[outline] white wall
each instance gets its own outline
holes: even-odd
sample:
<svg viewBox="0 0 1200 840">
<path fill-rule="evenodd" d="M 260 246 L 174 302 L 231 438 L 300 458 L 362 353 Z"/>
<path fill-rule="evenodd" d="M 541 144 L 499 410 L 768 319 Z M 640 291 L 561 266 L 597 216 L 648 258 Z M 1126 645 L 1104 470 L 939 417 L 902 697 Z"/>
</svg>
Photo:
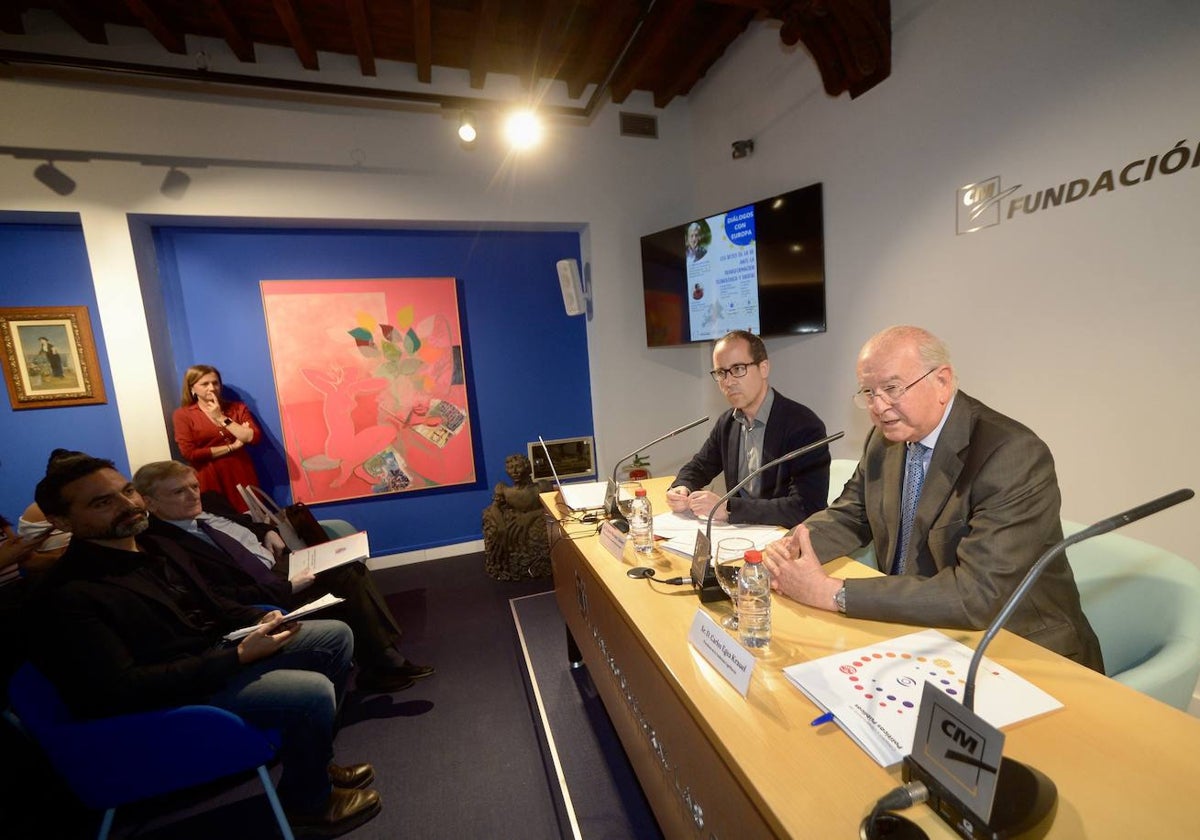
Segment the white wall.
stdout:
<svg viewBox="0 0 1200 840">
<path fill-rule="evenodd" d="M 819 179 L 825 191 L 829 331 L 823 336 L 769 341 L 774 385 L 815 408 L 832 430 L 847 429 L 836 455 L 857 458 L 867 419 L 851 405 L 856 351 L 874 331 L 896 322 L 925 324 L 951 344 L 963 389 L 1031 426 L 1047 441 L 1056 457 L 1065 517 L 1086 523 L 1179 488 L 1200 484 L 1200 457 L 1194 427 L 1200 403 L 1195 384 L 1200 367 L 1200 240 L 1194 223 L 1200 194 L 1200 168 L 1193 168 L 1009 221 L 969 235 L 956 235 L 956 189 L 999 174 L 1005 188 L 1024 184 L 1018 194 L 1085 177 L 1169 151 L 1182 138 L 1194 154 L 1200 139 L 1200 4 L 1172 0 L 1005 0 L 894 0 L 893 76 L 857 100 L 827 98 L 808 55 L 781 47 L 775 25 L 754 25 L 689 98 L 698 208 L 713 211 Z M 1192 501 L 1129 528 L 1127 532 L 1200 562 L 1199 502 Z M 731 161 L 729 143 L 744 136 L 756 139 L 753 157 Z"/>
</svg>

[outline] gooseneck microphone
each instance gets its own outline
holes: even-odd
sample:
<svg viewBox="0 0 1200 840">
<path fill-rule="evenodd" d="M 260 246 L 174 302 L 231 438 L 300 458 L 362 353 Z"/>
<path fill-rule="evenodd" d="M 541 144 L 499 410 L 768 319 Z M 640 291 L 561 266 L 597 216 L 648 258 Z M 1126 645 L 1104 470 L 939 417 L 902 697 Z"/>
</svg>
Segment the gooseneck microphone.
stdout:
<svg viewBox="0 0 1200 840">
<path fill-rule="evenodd" d="M 800 447 L 756 468 L 725 493 L 715 504 L 707 517 L 705 530 L 697 535 L 696 547 L 692 563 L 692 584 L 702 590 L 702 602 L 705 600 L 703 590 L 708 586 L 709 568 L 709 560 L 711 556 L 711 534 L 713 517 L 718 509 L 746 484 L 758 475 L 775 466 L 807 454 L 843 437 L 845 431 L 840 431 Z M 720 597 L 724 597 L 724 593 L 718 589 L 721 593 Z"/>
<path fill-rule="evenodd" d="M 644 450 L 662 441 L 672 437 L 708 421 L 709 417 L 705 416 L 688 423 L 661 436 L 650 442 L 639 447 L 617 461 L 613 469 L 612 476 L 612 481 L 616 484 L 617 473 L 621 465 Z"/>
<path fill-rule="evenodd" d="M 1193 498 L 1193 490 L 1184 488 L 1145 503 L 1129 510 L 1104 519 L 1062 540 L 1042 555 L 1031 568 L 987 629 L 976 649 L 969 666 L 964 688 L 962 703 L 967 709 L 974 710 L 976 676 L 984 651 L 1049 563 L 1069 546 L 1099 535 L 1104 534 Z"/>
<path fill-rule="evenodd" d="M 722 505 L 736 494 L 743 486 L 763 472 L 777 465 L 797 458 L 839 439 L 844 436 L 844 431 L 840 431 L 822 439 L 812 442 L 783 455 L 763 465 L 752 471 L 723 495 L 714 506 L 710 512 L 706 521 L 705 537 L 711 542 L 712 521 L 716 512 Z"/>
</svg>

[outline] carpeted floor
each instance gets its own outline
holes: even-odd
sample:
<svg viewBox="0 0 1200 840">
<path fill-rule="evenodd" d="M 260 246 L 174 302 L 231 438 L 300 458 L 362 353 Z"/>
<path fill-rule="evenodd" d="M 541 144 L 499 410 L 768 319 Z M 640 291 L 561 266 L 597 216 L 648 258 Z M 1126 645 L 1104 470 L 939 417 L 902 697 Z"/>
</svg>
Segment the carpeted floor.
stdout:
<svg viewBox="0 0 1200 840">
<path fill-rule="evenodd" d="M 552 592 L 516 598 L 512 601 L 513 618 L 524 649 L 530 682 L 531 700 L 544 729 L 543 748 L 558 780 L 562 799 L 572 836 L 584 840 L 618 840 L 625 837 L 646 840 L 662 836 L 586 668 L 571 669 L 567 662 L 565 628 Z"/>
</svg>

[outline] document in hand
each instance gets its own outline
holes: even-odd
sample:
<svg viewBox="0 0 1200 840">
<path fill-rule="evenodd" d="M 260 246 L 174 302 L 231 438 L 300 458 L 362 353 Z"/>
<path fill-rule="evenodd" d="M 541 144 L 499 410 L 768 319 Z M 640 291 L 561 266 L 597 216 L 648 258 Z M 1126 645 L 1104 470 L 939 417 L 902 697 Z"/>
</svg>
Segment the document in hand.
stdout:
<svg viewBox="0 0 1200 840">
<path fill-rule="evenodd" d="M 786 677 L 824 711 L 833 712 L 835 722 L 880 765 L 887 767 L 898 763 L 912 751 L 922 691 L 927 682 L 959 701 L 973 651 L 938 631 L 930 629 L 851 651 L 835 654 L 784 668 Z M 1011 671 L 984 657 L 977 675 L 975 712 L 997 728 L 1060 708 L 1062 703 Z"/>
<path fill-rule="evenodd" d="M 286 617 L 287 621 L 297 620 L 324 608 L 342 602 L 344 599 L 330 593 L 290 612 Z M 253 632 L 259 626 L 255 624 L 231 632 L 223 637 L 229 641 L 237 641 Z"/>
<path fill-rule="evenodd" d="M 302 572 L 311 571 L 315 574 L 348 563 L 368 559 L 370 555 L 367 533 L 365 531 L 293 552 L 290 556 L 288 578 L 292 579 Z"/>
</svg>

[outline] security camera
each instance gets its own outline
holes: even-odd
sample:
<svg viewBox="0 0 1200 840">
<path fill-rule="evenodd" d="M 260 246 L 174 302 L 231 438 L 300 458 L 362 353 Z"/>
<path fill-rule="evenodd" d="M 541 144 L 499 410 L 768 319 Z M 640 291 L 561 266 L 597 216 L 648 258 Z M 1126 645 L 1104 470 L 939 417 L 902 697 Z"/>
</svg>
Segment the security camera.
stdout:
<svg viewBox="0 0 1200 840">
<path fill-rule="evenodd" d="M 753 139 L 732 141 L 732 158 L 737 159 L 744 158 L 750 155 L 754 150 L 754 143 Z"/>
</svg>

